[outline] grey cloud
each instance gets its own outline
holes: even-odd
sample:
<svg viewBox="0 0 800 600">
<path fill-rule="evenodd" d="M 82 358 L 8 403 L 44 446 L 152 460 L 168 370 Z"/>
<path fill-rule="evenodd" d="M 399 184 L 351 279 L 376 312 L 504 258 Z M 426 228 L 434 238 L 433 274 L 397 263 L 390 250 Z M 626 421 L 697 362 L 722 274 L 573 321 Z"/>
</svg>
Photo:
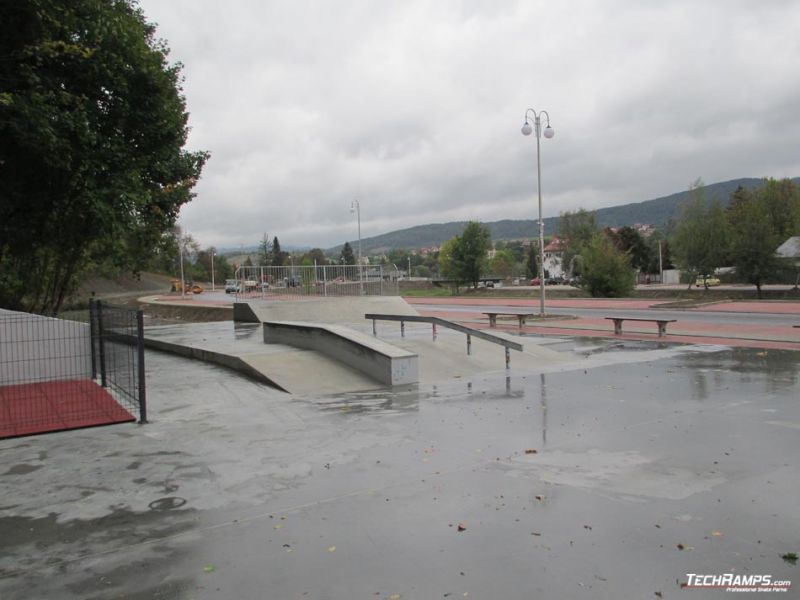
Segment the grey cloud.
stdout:
<svg viewBox="0 0 800 600">
<path fill-rule="evenodd" d="M 526 107 L 549 110 L 557 134 L 553 140 L 541 140 L 545 214 L 643 200 L 685 189 L 698 176 L 709 182 L 744 176 L 800 176 L 797 118 L 800 7 L 793 2 L 632 1 L 594 2 L 395 1 L 295 2 L 240 0 L 222 4 L 208 0 L 142 1 L 140 5 L 172 47 L 172 59 L 184 62 L 191 126 L 190 146 L 213 152 L 194 201 L 182 210 L 182 224 L 204 244 L 233 245 L 256 243 L 265 231 L 287 244 L 329 246 L 356 237 L 349 201 L 357 197 L 362 200 L 362 232 L 365 236 L 427 222 L 469 219 L 531 218 L 536 188 L 535 141 L 518 133 Z"/>
</svg>

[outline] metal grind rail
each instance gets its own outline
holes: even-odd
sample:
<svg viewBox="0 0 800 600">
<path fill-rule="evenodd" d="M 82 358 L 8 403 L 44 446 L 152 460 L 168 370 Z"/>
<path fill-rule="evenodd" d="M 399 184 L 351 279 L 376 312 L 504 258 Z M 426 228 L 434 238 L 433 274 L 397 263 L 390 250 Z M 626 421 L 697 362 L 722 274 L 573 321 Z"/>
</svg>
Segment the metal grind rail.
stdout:
<svg viewBox="0 0 800 600">
<path fill-rule="evenodd" d="M 474 329 L 439 317 L 412 315 L 399 315 L 366 313 L 364 318 L 373 320 L 373 335 L 377 336 L 376 321 L 380 320 L 400 322 L 401 328 L 401 337 L 405 337 L 405 322 L 431 323 L 433 340 L 437 340 L 437 325 L 466 334 L 467 348 L 467 355 L 471 355 L 471 337 L 475 337 L 504 347 L 506 369 L 510 369 L 510 350 L 524 351 L 523 345 L 480 330 Z"/>
</svg>

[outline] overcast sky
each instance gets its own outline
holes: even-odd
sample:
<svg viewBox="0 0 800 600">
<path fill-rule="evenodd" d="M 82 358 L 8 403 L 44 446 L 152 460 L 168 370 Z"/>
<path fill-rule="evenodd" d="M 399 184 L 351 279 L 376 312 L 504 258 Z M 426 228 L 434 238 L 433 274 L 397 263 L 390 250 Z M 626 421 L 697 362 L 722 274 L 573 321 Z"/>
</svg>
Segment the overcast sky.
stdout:
<svg viewBox="0 0 800 600">
<path fill-rule="evenodd" d="M 645 200 L 684 190 L 700 176 L 707 184 L 742 177 L 800 177 L 800 4 L 795 0 L 579 0 L 540 2 L 529 0 L 283 0 L 141 0 L 140 5 L 172 49 L 171 60 L 183 62 L 191 131 L 189 148 L 211 151 L 195 200 L 182 210 L 180 224 L 204 246 L 254 245 L 266 234 L 279 237 L 283 246 L 330 246 L 357 238 L 356 219 L 349 209 L 354 197 L 361 202 L 362 238 L 418 224 L 473 219 L 483 221 L 537 217 L 535 136 L 521 136 L 524 112 L 528 107 L 549 112 L 556 137 L 541 140 L 542 185 L 545 217 L 582 207 L 590 209 Z"/>
</svg>

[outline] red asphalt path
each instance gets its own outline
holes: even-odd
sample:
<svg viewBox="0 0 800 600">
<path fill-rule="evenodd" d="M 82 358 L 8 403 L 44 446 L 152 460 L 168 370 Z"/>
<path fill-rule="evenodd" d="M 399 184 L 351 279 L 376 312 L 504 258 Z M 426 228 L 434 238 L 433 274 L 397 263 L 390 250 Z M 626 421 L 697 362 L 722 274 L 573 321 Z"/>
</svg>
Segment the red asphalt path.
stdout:
<svg viewBox="0 0 800 600">
<path fill-rule="evenodd" d="M 668 328 L 668 334 L 661 338 L 657 336 L 656 325 L 647 323 L 623 324 L 625 330 L 621 336 L 614 336 L 612 322 L 603 318 L 591 317 L 562 319 L 553 318 L 542 322 L 530 323 L 522 328 L 523 332 L 544 335 L 601 337 L 636 340 L 656 340 L 666 342 L 690 344 L 704 344 L 760 348 L 800 350 L 800 330 L 789 327 L 754 324 L 725 324 L 723 335 L 719 324 L 698 322 L 671 323 Z M 481 311 L 481 306 L 531 307 L 533 313 L 539 310 L 538 299 L 497 299 L 483 298 L 477 299 L 455 298 L 405 298 L 409 304 L 475 306 L 475 311 L 420 310 L 421 314 L 440 317 L 483 329 L 488 327 L 488 319 Z M 644 310 L 667 302 L 662 300 L 554 299 L 548 301 L 548 306 L 562 308 L 593 308 L 615 310 Z M 725 302 L 723 306 L 743 304 L 751 309 L 734 312 L 747 312 L 791 314 L 800 314 L 800 302 L 755 302 L 739 303 Z M 519 328 L 515 319 L 511 321 L 498 321 L 498 331 L 518 332 Z"/>
</svg>

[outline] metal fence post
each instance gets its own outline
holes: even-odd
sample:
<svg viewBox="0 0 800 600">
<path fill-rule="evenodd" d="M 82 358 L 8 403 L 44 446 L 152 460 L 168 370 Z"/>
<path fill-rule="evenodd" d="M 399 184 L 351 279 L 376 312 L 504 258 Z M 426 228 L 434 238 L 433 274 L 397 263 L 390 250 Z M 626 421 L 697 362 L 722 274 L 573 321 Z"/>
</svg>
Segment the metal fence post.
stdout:
<svg viewBox="0 0 800 600">
<path fill-rule="evenodd" d="M 96 324 L 96 299 L 89 299 L 89 315 L 90 337 L 90 346 L 91 366 L 92 380 L 97 379 L 97 355 L 95 342 L 97 337 Z"/>
<path fill-rule="evenodd" d="M 104 338 L 105 336 L 103 325 L 103 318 L 102 301 L 98 300 L 96 303 L 97 327 L 98 346 L 101 381 L 102 387 L 107 387 L 106 359 Z"/>
<path fill-rule="evenodd" d="M 139 309 L 136 313 L 137 331 L 138 366 L 139 400 L 139 409 L 140 417 L 139 424 L 147 423 L 146 394 L 145 369 L 145 355 L 143 326 L 143 311 Z"/>
</svg>

